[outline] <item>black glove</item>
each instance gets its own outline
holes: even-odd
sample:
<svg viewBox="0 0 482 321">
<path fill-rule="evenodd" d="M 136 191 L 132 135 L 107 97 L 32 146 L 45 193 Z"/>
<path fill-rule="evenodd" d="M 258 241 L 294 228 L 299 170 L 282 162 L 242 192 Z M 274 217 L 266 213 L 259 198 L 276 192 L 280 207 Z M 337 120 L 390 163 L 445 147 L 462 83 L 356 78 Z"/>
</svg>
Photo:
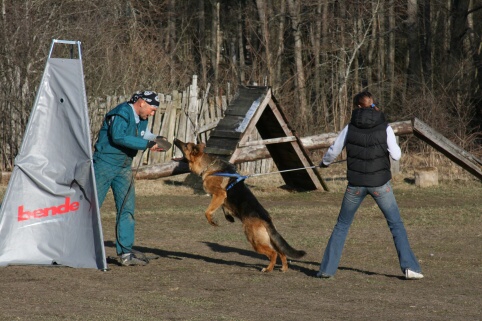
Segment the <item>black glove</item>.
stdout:
<svg viewBox="0 0 482 321">
<path fill-rule="evenodd" d="M 155 146 L 156 145 L 160 148 L 165 151 L 169 150 L 171 146 L 171 142 L 170 144 L 165 137 L 161 136 L 158 136 L 154 139 L 156 140 L 150 141 L 148 142 L 147 147 L 149 149 Z"/>
<path fill-rule="evenodd" d="M 326 168 L 330 165 L 325 165 L 322 160 L 319 165 L 319 167 L 324 168 Z"/>
<path fill-rule="evenodd" d="M 155 146 L 156 144 L 156 142 L 154 141 L 148 141 L 147 145 L 147 149 L 149 149 Z"/>
</svg>

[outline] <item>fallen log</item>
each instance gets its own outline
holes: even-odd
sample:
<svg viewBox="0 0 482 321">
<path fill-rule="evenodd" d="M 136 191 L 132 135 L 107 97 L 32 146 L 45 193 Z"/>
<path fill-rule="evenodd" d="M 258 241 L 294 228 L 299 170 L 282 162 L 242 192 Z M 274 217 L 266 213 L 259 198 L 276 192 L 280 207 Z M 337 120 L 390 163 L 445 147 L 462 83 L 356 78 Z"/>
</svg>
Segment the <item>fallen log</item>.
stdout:
<svg viewBox="0 0 482 321">
<path fill-rule="evenodd" d="M 185 162 L 173 160 L 160 164 L 143 166 L 139 167 L 137 172 L 135 178 L 139 180 L 142 179 L 155 179 L 160 178 L 182 174 L 190 172 L 188 164 Z"/>
<path fill-rule="evenodd" d="M 189 169 L 187 163 L 176 161 L 171 161 L 160 164 L 141 166 L 136 175 L 136 179 L 154 179 L 181 174 L 188 173 Z M 318 135 L 308 136 L 300 138 L 303 145 L 308 151 L 328 148 L 334 142 L 339 133 L 326 133 Z M 264 143 L 259 145 L 242 147 L 239 155 L 235 161 L 235 164 L 269 158 L 271 157 Z M 402 121 L 400 122 L 389 123 L 396 136 L 413 134 L 412 121 Z"/>
</svg>

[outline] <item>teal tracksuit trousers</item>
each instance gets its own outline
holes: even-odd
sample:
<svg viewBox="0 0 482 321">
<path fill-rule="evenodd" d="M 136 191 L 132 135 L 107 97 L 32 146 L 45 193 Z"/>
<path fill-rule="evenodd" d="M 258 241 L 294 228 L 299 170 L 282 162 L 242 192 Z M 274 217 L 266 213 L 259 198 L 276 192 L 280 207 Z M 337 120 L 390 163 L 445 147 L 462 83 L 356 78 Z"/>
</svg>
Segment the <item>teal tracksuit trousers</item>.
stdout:
<svg viewBox="0 0 482 321">
<path fill-rule="evenodd" d="M 132 248 L 134 243 L 135 233 L 135 220 L 134 216 L 135 210 L 135 187 L 132 178 L 132 170 L 131 166 L 127 166 L 121 167 L 112 165 L 101 160 L 94 159 L 94 168 L 98 197 L 99 207 L 101 207 L 104 201 L 109 188 L 112 188 L 116 209 L 116 250 L 118 255 L 132 252 Z"/>
</svg>

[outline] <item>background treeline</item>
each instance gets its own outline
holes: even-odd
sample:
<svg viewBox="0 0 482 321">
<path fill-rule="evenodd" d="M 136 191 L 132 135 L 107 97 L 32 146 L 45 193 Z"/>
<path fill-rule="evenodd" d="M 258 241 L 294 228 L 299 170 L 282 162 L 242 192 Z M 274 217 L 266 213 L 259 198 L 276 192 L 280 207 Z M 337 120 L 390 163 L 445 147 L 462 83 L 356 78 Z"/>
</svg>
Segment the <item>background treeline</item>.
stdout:
<svg viewBox="0 0 482 321">
<path fill-rule="evenodd" d="M 300 136 L 338 131 L 347 121 L 352 108 L 351 99 L 356 92 L 368 90 L 375 94 L 389 121 L 407 120 L 415 116 L 423 120 L 461 146 L 476 153 L 480 152 L 482 108 L 482 3 L 477 0 L 162 0 L 1 0 L 0 25 L 0 170 L 10 170 L 20 146 L 52 39 L 78 40 L 82 42 L 85 79 L 87 94 L 91 99 L 108 95 L 129 95 L 135 90 L 149 88 L 162 92 L 185 89 L 189 84 L 193 74 L 198 75 L 198 87 L 207 92 L 208 99 L 225 94 L 228 82 L 232 88 L 244 84 L 270 85 L 291 123 Z"/>
</svg>

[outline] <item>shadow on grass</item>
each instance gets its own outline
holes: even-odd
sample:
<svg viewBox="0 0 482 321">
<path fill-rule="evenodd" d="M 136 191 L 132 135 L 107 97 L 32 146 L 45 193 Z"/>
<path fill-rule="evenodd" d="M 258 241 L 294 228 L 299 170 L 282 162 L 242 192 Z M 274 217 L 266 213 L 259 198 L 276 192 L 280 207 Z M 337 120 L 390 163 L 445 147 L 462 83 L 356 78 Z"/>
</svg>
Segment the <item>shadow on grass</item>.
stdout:
<svg viewBox="0 0 482 321">
<path fill-rule="evenodd" d="M 202 242 L 210 247 L 212 251 L 216 252 L 225 253 L 236 253 L 247 257 L 260 259 L 268 261 L 266 256 L 256 253 L 257 252 L 242 249 L 226 246 L 215 243 L 207 242 Z M 300 272 L 308 276 L 316 276 L 317 270 L 315 270 L 299 265 L 300 263 L 303 264 L 317 265 L 320 263 L 308 262 L 309 261 L 296 260 L 288 258 L 289 269 Z M 280 261 L 278 258 L 278 264 Z"/>
<path fill-rule="evenodd" d="M 138 246 L 134 246 L 134 251 L 139 251 L 145 254 L 149 259 L 149 253 L 159 257 L 177 260 L 190 259 L 216 264 L 230 266 L 236 266 L 256 269 L 261 270 L 262 266 L 258 264 L 250 264 L 242 262 L 236 261 L 226 260 L 214 258 L 202 255 L 184 252 L 176 251 L 170 251 L 156 248 L 142 247 Z M 120 265 L 118 259 L 113 257 L 107 257 L 107 263 L 111 264 Z M 115 243 L 111 241 L 105 241 L 104 243 L 105 247 L 110 247 L 115 248 Z M 263 256 L 258 255 L 254 252 L 255 256 L 254 257 L 262 258 Z M 224 253 L 228 253 L 227 251 Z"/>
<path fill-rule="evenodd" d="M 402 276 L 389 274 L 379 273 L 363 270 L 354 268 L 344 267 L 339 267 L 338 270 L 342 270 L 351 271 L 368 275 L 382 276 L 390 278 L 404 279 L 404 277 Z"/>
<path fill-rule="evenodd" d="M 291 269 L 303 273 L 308 276 L 316 277 L 320 263 L 318 262 L 289 259 L 288 257 L 289 267 Z M 226 246 L 215 243 L 207 242 L 202 242 L 209 246 L 213 252 L 228 253 L 236 253 L 248 257 L 262 259 L 266 259 L 266 256 L 255 253 L 257 252 L 242 249 Z M 368 275 L 376 275 L 388 277 L 403 278 L 398 276 L 378 273 L 369 271 L 346 267 L 339 267 L 339 270 L 351 271 Z M 299 265 L 299 264 L 307 265 L 311 265 L 317 267 L 314 269 Z"/>
<path fill-rule="evenodd" d="M 233 253 L 250 258 L 265 260 L 267 264 L 251 264 L 238 261 L 219 259 L 197 254 L 175 251 L 171 251 L 155 248 L 141 247 L 137 246 L 133 249 L 145 253 L 149 257 L 148 253 L 152 253 L 156 256 L 165 258 L 178 260 L 189 259 L 197 260 L 209 263 L 230 266 L 235 266 L 259 270 L 265 267 L 268 263 L 267 257 L 253 251 L 232 247 L 210 242 L 201 242 L 208 246 L 213 252 L 222 253 Z M 295 260 L 288 258 L 289 266 L 291 270 L 300 272 L 311 277 L 315 277 L 320 263 L 311 261 Z M 392 278 L 405 279 L 402 276 L 379 273 L 353 268 L 346 267 L 339 267 L 338 270 L 351 271 L 371 276 L 382 276 Z M 107 261 L 108 264 L 113 264 L 120 265 L 119 261 L 115 258 L 109 257 Z M 111 241 L 105 241 L 104 243 L 106 247 L 115 247 L 115 243 Z M 316 268 L 310 268 L 303 265 L 310 265 Z"/>
</svg>

